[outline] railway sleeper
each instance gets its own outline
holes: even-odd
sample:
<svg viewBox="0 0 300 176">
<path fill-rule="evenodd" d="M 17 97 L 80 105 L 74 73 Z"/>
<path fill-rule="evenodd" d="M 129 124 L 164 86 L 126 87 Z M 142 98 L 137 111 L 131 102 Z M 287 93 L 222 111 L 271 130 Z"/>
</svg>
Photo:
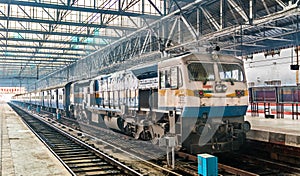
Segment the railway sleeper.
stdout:
<svg viewBox="0 0 300 176">
<path fill-rule="evenodd" d="M 67 165 L 72 169 L 72 168 L 83 167 L 99 166 L 108 165 L 108 163 L 106 162 L 99 162 L 93 163 L 87 162 L 89 163 L 83 163 L 71 164 Z"/>
<path fill-rule="evenodd" d="M 90 152 L 85 150 L 83 151 L 81 151 L 77 152 L 79 151 L 71 152 L 73 151 L 67 152 L 57 152 L 58 155 L 63 157 L 63 156 L 67 155 L 65 156 L 70 155 L 77 155 L 90 154 Z"/>
<path fill-rule="evenodd" d="M 76 149 L 52 149 L 57 153 L 62 153 L 75 152 L 73 153 L 78 152 L 89 152 L 85 149 L 83 148 L 80 148 Z"/>
<path fill-rule="evenodd" d="M 88 159 L 76 160 L 71 160 L 63 161 L 67 164 L 71 164 L 82 163 L 89 163 L 94 162 L 92 163 L 98 162 L 102 162 L 103 160 L 99 158 L 91 159 L 92 158 Z"/>
<path fill-rule="evenodd" d="M 95 159 L 99 157 L 94 155 L 93 155 L 91 156 L 84 156 L 80 157 L 76 156 L 75 157 L 73 156 L 65 158 L 62 158 L 64 161 L 77 160 L 93 159 Z"/>
<path fill-rule="evenodd" d="M 116 169 L 115 167 L 110 165 L 105 165 L 107 166 L 97 166 L 83 167 L 73 168 L 73 171 L 76 172 L 85 172 L 89 171 L 87 172 L 96 171 L 108 171 Z"/>
<path fill-rule="evenodd" d="M 90 156 L 90 157 L 95 155 L 91 153 L 85 153 L 83 154 L 72 154 L 60 155 L 59 154 L 60 158 L 64 159 L 74 157 L 85 157 Z"/>
<path fill-rule="evenodd" d="M 89 176 L 95 176 L 93 175 L 97 176 L 101 176 L 102 175 L 107 176 L 111 175 L 109 176 L 116 176 L 120 175 L 125 176 L 129 174 L 125 174 L 117 170 L 113 170 L 111 171 L 107 172 L 109 171 L 104 172 L 96 171 L 86 172 L 80 173 L 80 175 Z"/>
<path fill-rule="evenodd" d="M 53 150 L 57 151 L 66 150 L 73 151 L 81 149 L 81 147 L 79 146 L 59 146 L 61 147 L 57 146 L 59 147 L 54 146 L 53 148 L 52 146 Z"/>
</svg>

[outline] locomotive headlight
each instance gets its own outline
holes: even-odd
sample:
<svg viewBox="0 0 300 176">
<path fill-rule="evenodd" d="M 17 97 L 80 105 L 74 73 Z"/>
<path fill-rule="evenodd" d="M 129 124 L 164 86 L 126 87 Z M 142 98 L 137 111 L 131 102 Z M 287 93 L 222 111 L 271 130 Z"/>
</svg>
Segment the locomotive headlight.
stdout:
<svg viewBox="0 0 300 176">
<path fill-rule="evenodd" d="M 217 84 L 215 87 L 216 92 L 221 93 L 222 92 L 226 92 L 227 90 L 227 86 L 223 84 Z"/>
<path fill-rule="evenodd" d="M 225 85 L 222 86 L 222 91 L 225 92 L 227 91 L 228 87 Z"/>
</svg>

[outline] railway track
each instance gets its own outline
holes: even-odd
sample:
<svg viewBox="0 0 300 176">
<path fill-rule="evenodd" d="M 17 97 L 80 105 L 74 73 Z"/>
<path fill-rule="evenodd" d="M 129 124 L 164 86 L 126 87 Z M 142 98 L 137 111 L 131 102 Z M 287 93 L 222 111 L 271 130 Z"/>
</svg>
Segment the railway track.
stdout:
<svg viewBox="0 0 300 176">
<path fill-rule="evenodd" d="M 148 141 L 142 141 L 133 139 L 125 135 L 118 133 L 116 133 L 108 129 L 97 127 L 78 122 L 76 120 L 62 119 L 61 123 L 58 123 L 49 116 L 44 114 L 42 116 L 55 126 L 59 128 L 70 135 L 76 136 L 86 143 L 91 146 L 105 152 L 108 155 L 127 165 L 130 165 L 132 169 L 146 175 L 197 175 L 197 160 L 196 156 L 187 154 L 182 152 L 177 153 L 175 169 L 171 171 L 164 167 L 160 167 L 167 165 L 164 157 L 165 151 L 160 149 L 158 146 L 153 145 Z M 224 176 L 235 175 L 249 176 L 266 175 L 292 175 L 299 174 L 299 169 L 272 161 L 260 159 L 257 157 L 252 157 L 248 155 L 235 153 L 228 153 L 226 154 L 217 155 L 219 159 L 219 173 Z M 70 126 L 79 130 L 76 130 L 66 126 Z"/>
<path fill-rule="evenodd" d="M 162 151 L 156 146 L 149 144 L 149 141 L 132 140 L 125 135 L 118 133 L 113 132 L 110 130 L 92 126 L 94 125 L 88 125 L 83 123 L 79 123 L 75 120 L 65 119 L 62 122 L 63 124 L 68 125 L 78 123 L 77 124 L 76 128 L 80 128 L 81 131 L 84 131 L 91 135 L 97 136 L 102 139 L 110 143 L 105 142 L 108 148 L 112 144 L 127 151 L 129 155 L 133 153 L 140 156 L 144 159 L 159 163 L 161 165 L 167 165 L 166 159 L 158 155 L 163 155 L 166 153 L 161 153 Z M 197 156 L 192 155 L 181 152 L 178 152 L 177 155 L 176 166 L 174 170 L 176 173 L 187 176 L 191 175 L 192 176 L 198 176 Z M 247 176 L 258 176 L 257 174 L 243 170 L 238 168 L 223 164 L 219 164 L 219 168 L 221 175 L 226 176 L 238 175 Z M 94 143 L 93 145 L 98 145 Z"/>
<path fill-rule="evenodd" d="M 260 158 L 254 155 L 250 156 L 245 154 L 233 152 L 217 154 L 219 164 L 218 165 L 219 171 L 219 175 L 226 176 L 238 175 L 239 176 L 284 176 L 293 176 L 300 175 L 300 168 L 291 166 L 289 164 L 285 164 L 272 161 L 265 159 Z M 181 163 L 181 169 L 184 170 L 189 169 L 191 173 L 191 171 L 197 169 L 196 165 L 197 165 L 197 156 L 187 154 L 183 152 L 178 152 L 178 158 L 184 158 L 186 161 L 176 161 Z M 188 165 L 184 167 L 184 165 Z"/>
<path fill-rule="evenodd" d="M 95 150 L 89 146 L 77 139 L 63 132 L 52 126 L 48 125 L 39 119 L 14 106 L 11 107 L 21 116 L 23 120 L 26 124 L 39 138 L 63 164 L 69 171 L 73 175 L 97 175 L 101 174 L 112 175 L 144 175 L 138 172 L 131 168 L 121 163 L 101 152 Z"/>
<path fill-rule="evenodd" d="M 59 129 L 57 124 L 53 125 L 46 122 L 41 117 L 35 117 L 31 114 L 10 104 L 10 105 L 22 118 L 25 123 L 37 136 L 62 163 L 69 171 L 73 175 L 167 175 L 180 175 L 168 170 L 160 167 L 156 168 L 153 163 L 150 170 L 144 169 L 140 164 L 134 164 L 139 167 L 132 168 L 132 161 L 127 166 L 127 163 L 119 161 L 119 159 L 112 156 L 94 148 L 94 145 L 90 145 L 80 139 L 78 139 L 83 137 L 81 133 L 77 133 L 79 137 L 75 137 L 62 130 L 67 128 L 65 126 L 61 126 L 62 129 Z M 68 129 L 72 132 L 74 130 Z"/>
<path fill-rule="evenodd" d="M 221 163 L 219 163 L 219 171 L 223 176 L 232 175 L 250 176 L 267 175 L 281 175 L 279 174 L 288 175 L 293 175 L 299 173 L 300 170 L 294 167 L 289 166 L 285 164 L 281 164 L 277 162 L 273 162 L 268 160 L 259 159 L 259 157 L 253 157 L 240 153 L 231 153 L 233 152 L 217 155 L 220 159 Z M 120 142 L 115 142 L 121 139 L 123 142 L 123 148 L 131 148 L 135 149 L 130 152 L 133 153 L 139 154 L 143 153 L 143 158 L 152 159 L 157 159 L 155 154 L 159 151 L 154 149 L 158 146 L 149 145 L 148 147 L 147 143 L 143 143 L 139 141 L 137 144 L 134 144 L 134 140 L 130 142 L 130 147 L 126 144 L 126 140 L 122 139 L 125 135 L 117 133 L 112 132 L 103 128 L 101 133 L 99 133 L 100 128 L 92 129 L 92 126 L 83 124 L 81 126 L 82 130 L 86 131 L 88 129 L 92 132 L 99 131 L 95 134 L 101 135 L 101 138 L 104 138 L 112 143 L 118 144 Z M 198 175 L 197 173 L 198 169 L 197 164 L 197 157 L 183 152 L 177 152 L 176 169 L 175 167 L 176 172 L 185 175 Z M 166 165 L 165 160 L 158 160 L 162 165 Z M 135 145 L 141 145 L 142 143 L 143 147 L 138 148 Z M 112 136 L 107 135 L 107 133 L 113 133 Z M 152 146 L 152 151 L 148 150 Z M 139 150 L 142 148 L 140 152 Z"/>
</svg>

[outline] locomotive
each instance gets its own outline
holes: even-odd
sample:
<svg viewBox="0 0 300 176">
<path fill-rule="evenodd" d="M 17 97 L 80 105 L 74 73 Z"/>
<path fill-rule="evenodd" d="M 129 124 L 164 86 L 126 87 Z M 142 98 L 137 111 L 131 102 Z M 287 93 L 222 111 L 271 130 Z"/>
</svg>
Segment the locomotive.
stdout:
<svg viewBox="0 0 300 176">
<path fill-rule="evenodd" d="M 104 124 L 111 129 L 142 140 L 150 140 L 155 144 L 167 136 L 174 137 L 177 149 L 183 148 L 191 153 L 208 152 L 212 153 L 237 150 L 244 141 L 246 132 L 250 130 L 250 123 L 244 120 L 248 105 L 248 92 L 242 60 L 230 56 L 211 53 L 185 53 L 154 63 L 140 64 L 129 69 L 99 76 L 92 79 L 78 81 L 59 86 L 24 94 L 14 95 L 12 102 L 36 106 L 52 112 L 60 113 L 69 118 L 74 118 L 83 123 Z"/>
</svg>

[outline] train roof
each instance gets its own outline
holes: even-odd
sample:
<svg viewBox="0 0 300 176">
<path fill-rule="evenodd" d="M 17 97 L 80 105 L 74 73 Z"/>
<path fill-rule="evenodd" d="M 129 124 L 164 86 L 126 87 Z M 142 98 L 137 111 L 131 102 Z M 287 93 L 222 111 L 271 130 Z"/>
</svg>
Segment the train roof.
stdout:
<svg viewBox="0 0 300 176">
<path fill-rule="evenodd" d="M 157 75 L 158 66 L 157 64 L 153 64 L 151 65 L 147 65 L 139 67 L 133 68 L 131 70 L 134 75 L 139 79 L 146 79 L 150 78 L 157 77 L 158 73 Z"/>
<path fill-rule="evenodd" d="M 208 53 L 192 52 L 194 53 L 189 53 L 181 55 L 162 61 L 160 65 L 165 66 L 169 64 L 177 64 L 173 61 L 184 61 L 182 62 L 190 61 L 198 61 L 207 62 L 211 62 L 230 63 L 237 63 L 241 64 L 244 62 L 240 59 L 239 59 L 232 55 L 226 55 L 215 53 Z"/>
</svg>

